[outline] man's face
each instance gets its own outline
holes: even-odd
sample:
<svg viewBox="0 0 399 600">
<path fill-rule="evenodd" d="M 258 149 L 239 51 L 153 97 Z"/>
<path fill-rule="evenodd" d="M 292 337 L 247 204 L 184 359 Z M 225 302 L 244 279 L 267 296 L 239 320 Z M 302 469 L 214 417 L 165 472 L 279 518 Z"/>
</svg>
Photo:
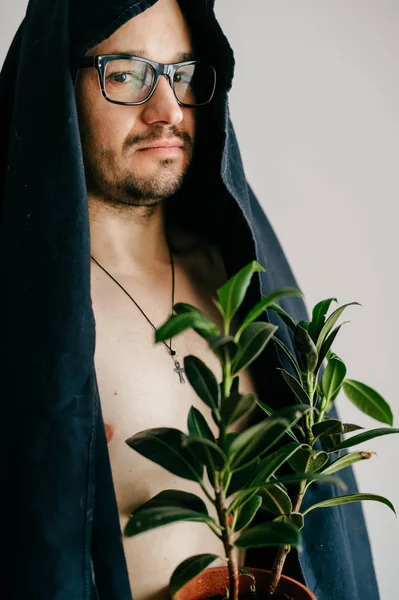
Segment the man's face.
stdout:
<svg viewBox="0 0 399 600">
<path fill-rule="evenodd" d="M 141 105 L 129 106 L 109 103 L 101 94 L 96 68 L 80 69 L 76 89 L 76 96 L 88 192 L 115 206 L 127 205 L 142 206 L 154 205 L 177 192 L 191 163 L 195 136 L 196 109 L 179 106 L 166 76 L 161 76 L 155 92 L 147 102 Z M 140 50 L 145 58 L 164 63 L 179 62 L 179 54 L 192 52 L 190 33 L 176 0 L 159 0 L 156 4 L 125 24 L 108 39 L 91 50 L 88 54 L 133 54 Z M 140 149 L 156 141 L 166 140 L 178 140 L 183 146 L 168 153 Z"/>
</svg>

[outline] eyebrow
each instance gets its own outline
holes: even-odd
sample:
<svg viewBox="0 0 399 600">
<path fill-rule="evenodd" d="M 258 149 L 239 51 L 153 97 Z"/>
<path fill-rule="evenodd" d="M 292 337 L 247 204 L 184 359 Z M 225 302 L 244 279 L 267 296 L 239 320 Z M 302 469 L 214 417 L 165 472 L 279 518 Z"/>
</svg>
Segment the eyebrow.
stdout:
<svg viewBox="0 0 399 600">
<path fill-rule="evenodd" d="M 124 54 L 129 55 L 136 56 L 148 59 L 148 52 L 142 49 L 134 50 L 125 50 L 123 51 L 117 49 L 111 52 L 107 52 L 107 54 Z M 192 60 L 196 60 L 194 54 L 191 50 L 187 52 L 180 52 L 175 55 L 176 59 L 175 62 L 183 62 Z"/>
</svg>

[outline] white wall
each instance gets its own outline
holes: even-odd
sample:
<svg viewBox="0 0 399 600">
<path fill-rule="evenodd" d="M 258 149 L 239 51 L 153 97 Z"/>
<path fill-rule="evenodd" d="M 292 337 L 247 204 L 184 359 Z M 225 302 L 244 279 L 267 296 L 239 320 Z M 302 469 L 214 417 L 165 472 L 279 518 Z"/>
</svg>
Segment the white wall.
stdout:
<svg viewBox="0 0 399 600">
<path fill-rule="evenodd" d="M 399 427 L 399 401 L 396 383 L 399 329 L 396 302 L 398 298 L 399 218 L 399 2 L 395 0 L 249 0 L 216 0 L 216 12 L 236 54 L 236 75 L 231 97 L 231 110 L 249 180 L 277 232 L 310 308 L 321 299 L 336 297 L 341 304 L 358 300 L 364 307 L 350 307 L 342 320 L 352 321 L 342 328 L 334 348 L 348 366 L 348 377 L 363 381 L 378 390 L 391 404 L 395 417 L 395 425 Z M 397 600 L 399 579 L 397 563 L 399 524 L 389 509 L 379 503 L 364 503 L 382 600 Z M 361 491 L 386 495 L 399 510 L 399 435 L 369 441 L 366 446 L 379 454 L 370 461 L 359 463 L 355 469 Z M 342 396 L 338 404 L 343 419 L 370 427 L 380 427 L 378 423 L 364 416 Z"/>
<path fill-rule="evenodd" d="M 345 317 L 352 322 L 344 327 L 334 348 L 348 365 L 348 377 L 361 380 L 376 388 L 391 404 L 399 426 L 399 401 L 395 383 L 399 326 L 396 305 L 399 289 L 397 281 L 399 174 L 399 4 L 397 0 L 245 0 L 217 0 L 217 14 L 236 52 L 236 76 L 231 98 L 231 109 L 248 177 L 279 236 L 310 308 L 321 299 L 336 296 L 340 303 L 359 301 L 364 307 L 350 307 Z M 399 582 L 396 553 L 399 537 L 399 524 L 384 505 L 366 503 L 365 508 L 382 600 L 397 600 Z M 399 438 L 391 436 L 367 443 L 379 454 L 371 461 L 363 462 L 355 469 L 361 490 L 386 495 L 399 509 L 398 456 Z M 25 9 L 26 0 L 2 0 L 0 7 L 0 65 Z M 363 416 L 342 397 L 339 404 L 342 418 L 369 427 L 379 426 L 373 421 Z"/>
<path fill-rule="evenodd" d="M 14 35 L 15 34 L 20 23 L 24 16 L 28 2 L 27 0 L 0 0 L 0 65 L 2 65 L 9 47 Z"/>
</svg>

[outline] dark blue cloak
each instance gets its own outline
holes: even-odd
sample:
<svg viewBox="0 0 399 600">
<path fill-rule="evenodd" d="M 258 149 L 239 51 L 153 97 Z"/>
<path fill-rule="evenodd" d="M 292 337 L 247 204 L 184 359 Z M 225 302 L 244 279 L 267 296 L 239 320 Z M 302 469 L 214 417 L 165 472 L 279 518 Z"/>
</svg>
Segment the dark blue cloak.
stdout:
<svg viewBox="0 0 399 600">
<path fill-rule="evenodd" d="M 154 4 L 157 0 L 59 0 L 31 0 L 24 20 L 12 44 L 0 76 L 0 179 L 1 215 L 0 219 L 1 319 L 0 347 L 2 432 L 0 445 L 1 483 L 0 491 L 2 558 L 0 565 L 0 596 L 2 600 L 131 600 L 94 365 L 95 325 L 90 294 L 89 227 L 87 197 L 74 94 L 77 60 L 128 20 Z M 253 278 L 241 315 L 262 296 L 280 287 L 298 285 L 273 230 L 247 182 L 229 113 L 228 96 L 234 69 L 234 55 L 214 15 L 212 0 L 179 0 L 194 33 L 198 53 L 215 65 L 219 77 L 215 102 L 201 110 L 196 161 L 181 191 L 169 202 L 167 216 L 189 230 L 200 233 L 219 245 L 229 277 L 256 258 L 267 270 Z M 357 504 L 315 511 L 308 516 L 299 563 L 304 580 L 320 600 L 379 600 L 362 507 Z M 280 406 L 294 401 L 275 368 L 282 365 L 289 369 L 273 343 L 254 364 L 255 380 L 268 402 Z M 308 319 L 302 299 L 294 298 L 281 301 L 281 305 L 297 319 Z M 292 349 L 291 334 L 274 312 L 263 317 L 279 326 L 277 335 Z M 306 501 L 313 503 L 335 492 L 331 485 L 313 486 Z M 266 555 L 249 553 L 248 560 L 268 567 Z M 343 473 L 350 492 L 357 490 L 351 469 Z M 185 196 L 190 198 L 190 211 L 182 200 Z"/>
</svg>

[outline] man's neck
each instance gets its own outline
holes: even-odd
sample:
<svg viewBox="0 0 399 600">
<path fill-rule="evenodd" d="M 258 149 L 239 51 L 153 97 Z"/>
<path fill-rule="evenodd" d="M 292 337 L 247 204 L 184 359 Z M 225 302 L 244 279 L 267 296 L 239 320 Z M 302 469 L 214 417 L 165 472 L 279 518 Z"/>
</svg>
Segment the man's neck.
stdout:
<svg viewBox="0 0 399 600">
<path fill-rule="evenodd" d="M 162 202 L 156 205 L 140 207 L 134 206 L 127 206 L 117 209 L 102 202 L 89 197 L 89 210 L 91 245 L 91 253 L 98 262 L 105 264 L 115 272 L 124 273 L 140 272 L 147 273 L 161 269 L 170 264 L 169 248 L 165 234 L 164 211 Z"/>
</svg>

